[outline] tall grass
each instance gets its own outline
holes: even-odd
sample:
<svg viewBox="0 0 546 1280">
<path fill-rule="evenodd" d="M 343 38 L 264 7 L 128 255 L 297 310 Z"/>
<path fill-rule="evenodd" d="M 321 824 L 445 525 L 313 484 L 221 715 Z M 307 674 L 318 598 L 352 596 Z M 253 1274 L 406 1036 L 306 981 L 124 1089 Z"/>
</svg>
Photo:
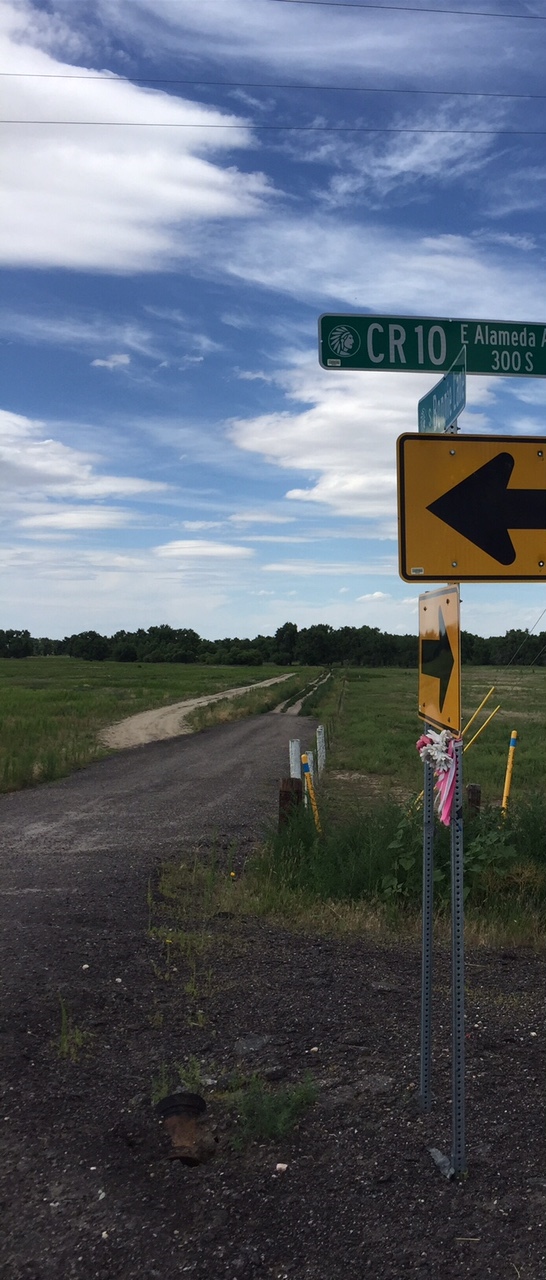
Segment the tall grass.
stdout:
<svg viewBox="0 0 546 1280">
<path fill-rule="evenodd" d="M 417 716 L 417 676 L 414 671 L 338 671 L 331 685 L 314 696 L 314 711 L 331 724 L 327 774 L 318 793 L 322 831 L 317 831 L 309 813 L 300 808 L 281 833 L 271 832 L 249 872 L 249 888 L 256 904 L 267 904 L 267 910 L 288 915 L 293 907 L 311 912 L 325 903 L 345 918 L 349 909 L 368 903 L 371 919 L 384 918 L 399 926 L 401 918 L 418 920 L 422 888 L 422 810 L 417 798 L 422 786 L 422 766 L 414 745 L 423 728 Z M 546 911 L 546 762 L 543 744 L 546 715 L 546 672 L 526 669 L 463 671 L 463 717 L 468 719 L 493 683 L 498 686 L 489 706 L 500 704 L 502 709 L 465 757 L 465 781 L 480 782 L 484 802 L 481 815 L 465 812 L 465 888 L 467 917 L 480 940 L 487 922 L 489 942 L 500 938 L 537 943 L 544 942 Z M 438 823 L 435 840 L 435 900 L 440 916 L 450 914 L 450 832 Z M 500 805 L 511 728 L 520 732 L 508 813 L 503 817 Z M 489 712 L 485 709 L 473 728 L 473 733 Z"/>
<path fill-rule="evenodd" d="M 280 684 L 260 689 L 256 689 L 241 695 L 219 700 L 204 706 L 198 707 L 188 715 L 187 722 L 192 729 L 199 731 L 218 724 L 229 723 L 240 719 L 270 711 L 286 700 L 290 699 L 301 688 L 302 678 L 295 675 Z"/>
<path fill-rule="evenodd" d="M 275 666 L 245 667 L 169 664 L 131 664 L 83 661 L 66 657 L 46 657 L 15 660 L 0 659 L 0 791 L 10 791 L 60 777 L 108 753 L 98 742 L 97 735 L 101 728 L 139 712 L 186 699 L 258 682 L 287 672 Z M 302 685 L 310 674 L 307 668 L 300 676 Z"/>
<path fill-rule="evenodd" d="M 338 671 L 335 678 L 336 688 L 328 692 L 328 698 L 319 714 L 334 717 L 334 729 L 328 763 L 330 772 L 359 772 L 375 779 L 386 794 L 393 785 L 410 796 L 418 794 L 422 786 L 422 766 L 414 746 L 423 726 L 417 715 L 417 672 L 395 669 Z M 480 784 L 485 803 L 499 804 L 501 799 L 511 730 L 516 727 L 519 737 L 515 759 L 512 791 L 514 797 L 546 791 L 546 754 L 544 747 L 546 724 L 546 668 L 477 668 L 463 667 L 462 678 L 463 723 L 470 717 L 492 685 L 496 690 L 472 728 L 469 738 L 484 721 L 491 710 L 500 703 L 501 710 L 464 756 L 464 781 Z M 336 712 L 336 691 L 342 707 Z"/>
<path fill-rule="evenodd" d="M 282 910 L 286 905 L 286 895 L 295 895 L 300 902 L 357 902 L 362 900 L 415 911 L 420 906 L 422 879 L 422 812 L 383 798 L 362 811 L 355 807 L 341 823 L 323 810 L 321 833 L 317 831 L 309 813 L 301 806 L 281 833 L 271 832 L 248 874 L 254 891 L 265 893 L 271 910 L 277 901 Z M 546 908 L 546 847 L 542 834 L 546 829 L 546 799 L 519 802 L 505 820 L 497 809 L 488 809 L 480 816 L 465 814 L 465 880 L 467 905 L 470 909 L 503 911 L 505 907 L 544 912 Z M 438 823 L 435 840 L 435 894 L 438 907 L 448 907 L 450 896 L 450 831 Z"/>
</svg>

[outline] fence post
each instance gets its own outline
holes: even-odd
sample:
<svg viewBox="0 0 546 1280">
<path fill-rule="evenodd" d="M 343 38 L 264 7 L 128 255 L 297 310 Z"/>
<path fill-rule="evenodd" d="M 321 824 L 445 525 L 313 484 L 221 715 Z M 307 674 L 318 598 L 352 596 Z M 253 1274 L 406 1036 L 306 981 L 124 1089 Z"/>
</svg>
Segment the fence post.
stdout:
<svg viewBox="0 0 546 1280">
<path fill-rule="evenodd" d="M 472 816 L 479 816 L 481 807 L 481 786 L 478 784 L 468 784 L 466 788 L 467 801 L 469 812 Z"/>
<path fill-rule="evenodd" d="M 317 761 L 318 775 L 320 777 L 325 767 L 326 761 L 326 753 L 325 730 L 323 725 L 318 725 L 316 733 Z"/>
<path fill-rule="evenodd" d="M 290 740 L 289 745 L 290 771 L 291 778 L 301 780 L 301 749 L 300 740 L 294 739 L 296 740 Z"/>
<path fill-rule="evenodd" d="M 290 777 L 281 779 L 279 785 L 279 808 L 278 827 L 279 831 L 288 824 L 298 805 L 302 804 L 303 796 L 303 786 L 302 779 Z"/>
</svg>

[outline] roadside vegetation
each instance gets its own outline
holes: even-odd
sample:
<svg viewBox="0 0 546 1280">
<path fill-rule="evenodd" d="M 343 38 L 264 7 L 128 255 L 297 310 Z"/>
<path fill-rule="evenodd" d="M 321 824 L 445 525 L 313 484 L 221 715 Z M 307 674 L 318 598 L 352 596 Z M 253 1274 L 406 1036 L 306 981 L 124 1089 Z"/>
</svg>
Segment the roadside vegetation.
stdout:
<svg viewBox="0 0 546 1280">
<path fill-rule="evenodd" d="M 422 857 L 422 765 L 414 746 L 423 726 L 416 715 L 417 689 L 413 671 L 340 670 L 305 699 L 303 713 L 316 715 L 326 726 L 329 741 L 326 772 L 318 789 L 321 829 L 318 833 L 310 811 L 300 806 L 287 826 L 266 832 L 260 850 L 235 877 L 232 870 L 217 864 L 208 886 L 215 911 L 268 916 L 297 927 L 348 932 L 365 928 L 378 936 L 391 932 L 418 937 L 420 924 Z M 465 756 L 465 782 L 479 783 L 483 792 L 481 814 L 465 811 L 465 891 L 469 940 L 484 943 L 544 945 L 546 910 L 546 763 L 543 744 L 546 715 L 546 671 L 521 667 L 464 671 L 464 720 L 468 720 L 494 682 L 496 690 L 471 730 L 470 738 L 495 705 L 502 708 Z M 449 830 L 437 824 L 435 853 L 435 899 L 437 932 L 446 938 L 449 930 L 450 886 Z M 504 817 L 500 808 L 511 729 L 519 733 L 509 805 Z M 162 876 L 172 903 L 186 892 L 175 867 Z M 302 750 L 313 745 L 302 741 Z"/>
<path fill-rule="evenodd" d="M 60 777 L 110 753 L 99 743 L 97 735 L 102 728 L 139 712 L 194 698 L 260 682 L 279 675 L 287 675 L 287 667 L 270 664 L 258 666 L 221 666 L 175 663 L 123 663 L 50 656 L 20 660 L 0 659 L 0 696 L 2 711 L 2 730 L 0 736 L 0 791 L 11 791 Z M 256 703 L 244 711 L 268 709 L 289 696 L 294 682 L 289 680 L 263 691 L 263 705 L 256 692 Z M 313 672 L 299 667 L 293 679 L 303 691 L 308 684 Z"/>
</svg>

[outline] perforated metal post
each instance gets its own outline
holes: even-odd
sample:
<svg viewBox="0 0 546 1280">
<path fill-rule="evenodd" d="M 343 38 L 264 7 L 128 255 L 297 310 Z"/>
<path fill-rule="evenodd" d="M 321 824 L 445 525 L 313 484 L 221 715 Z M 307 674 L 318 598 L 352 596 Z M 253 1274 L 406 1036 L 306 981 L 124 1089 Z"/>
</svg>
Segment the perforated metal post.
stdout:
<svg viewBox="0 0 546 1280">
<path fill-rule="evenodd" d="M 456 766 L 455 795 L 451 823 L 451 906 L 452 940 L 452 1144 L 451 1164 L 456 1176 L 466 1171 L 465 1135 L 465 1068 L 464 1053 L 465 1037 L 464 1014 L 464 918 L 463 825 L 462 808 L 463 796 L 462 775 L 463 745 L 461 738 L 454 743 Z"/>
<path fill-rule="evenodd" d="M 423 870 L 422 893 L 422 959 L 421 982 L 421 1044 L 420 1067 L 420 1107 L 429 1112 L 431 1104 L 431 1044 L 432 1022 L 432 949 L 433 927 L 433 882 L 434 860 L 434 777 L 432 764 L 424 762 L 423 822 Z"/>
</svg>

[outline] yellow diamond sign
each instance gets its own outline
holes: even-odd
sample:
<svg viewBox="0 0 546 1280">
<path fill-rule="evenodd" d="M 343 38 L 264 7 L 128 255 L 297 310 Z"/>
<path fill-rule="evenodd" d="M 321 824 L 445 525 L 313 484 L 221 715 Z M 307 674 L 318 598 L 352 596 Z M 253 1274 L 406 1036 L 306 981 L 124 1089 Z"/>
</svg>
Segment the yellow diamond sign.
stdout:
<svg viewBox="0 0 546 1280">
<path fill-rule="evenodd" d="M 516 581 L 546 580 L 546 437 L 468 436 L 442 436 L 407 434 L 398 439 L 399 556 L 401 577 L 407 581 L 423 580 L 494 581 L 509 579 Z"/>
</svg>

